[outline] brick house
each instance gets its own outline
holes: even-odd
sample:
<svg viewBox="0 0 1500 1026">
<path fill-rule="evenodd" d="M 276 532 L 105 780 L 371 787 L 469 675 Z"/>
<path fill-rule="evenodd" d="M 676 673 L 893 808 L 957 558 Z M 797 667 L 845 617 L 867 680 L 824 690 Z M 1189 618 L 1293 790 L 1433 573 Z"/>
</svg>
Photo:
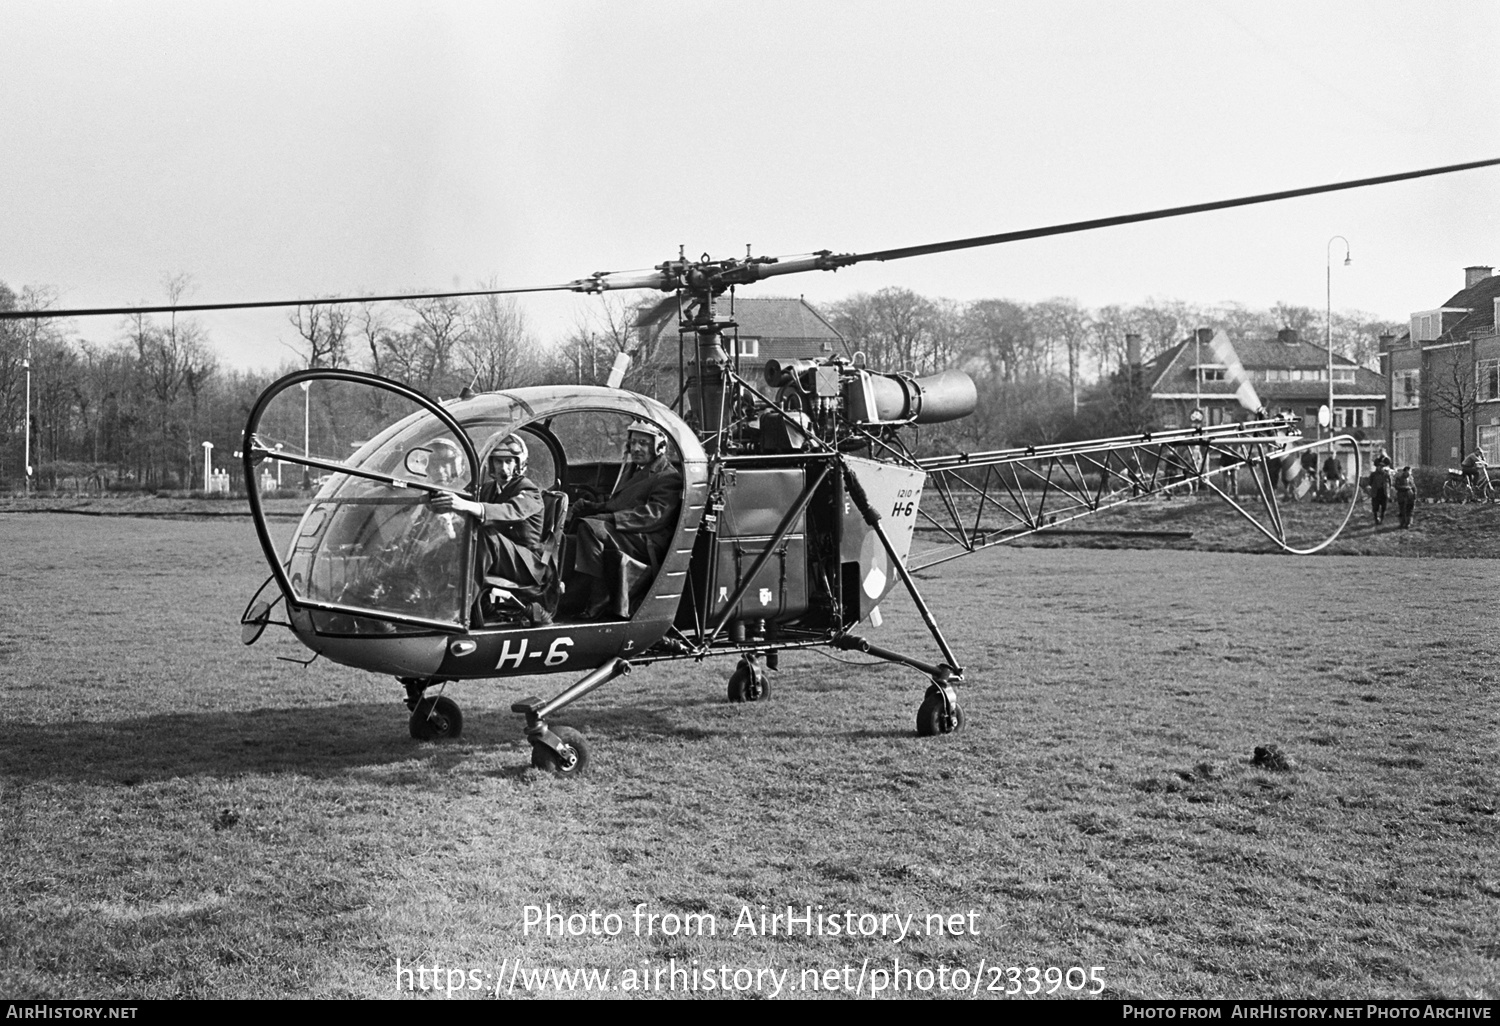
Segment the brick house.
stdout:
<svg viewBox="0 0 1500 1026">
<path fill-rule="evenodd" d="M 1456 466 L 1467 451 L 1480 446 L 1490 464 L 1500 464 L 1500 341 L 1495 330 L 1500 309 L 1500 280 L 1489 266 L 1465 267 L 1465 285 L 1440 307 L 1412 313 L 1408 332 L 1399 337 L 1386 336 L 1381 339 L 1381 365 L 1391 403 L 1388 442 L 1396 464 Z"/>
<path fill-rule="evenodd" d="M 822 314 L 803 298 L 767 297 L 735 297 L 731 317 L 738 327 L 725 331 L 725 347 L 732 361 L 738 357 L 740 375 L 763 392 L 770 390 L 764 384 L 763 367 L 768 360 L 815 359 L 848 354 L 844 339 Z M 657 314 L 656 319 L 637 324 L 643 343 L 651 343 L 664 333 L 676 334 L 677 310 L 673 305 Z M 671 338 L 664 338 L 656 348 L 658 365 L 674 379 L 678 368 L 678 348 Z M 681 353 L 684 373 L 689 374 L 695 357 L 693 336 L 686 336 L 688 348 Z M 726 297 L 717 306 L 718 316 L 731 316 L 730 303 Z"/>
<path fill-rule="evenodd" d="M 1162 428 L 1189 427 L 1191 411 L 1201 404 L 1207 425 L 1246 420 L 1252 416 L 1235 399 L 1236 384 L 1226 379 L 1227 367 L 1213 358 L 1208 345 L 1213 329 L 1199 329 L 1198 334 L 1163 352 L 1143 366 L 1143 381 L 1150 391 L 1155 421 Z M 1302 341 L 1295 330 L 1283 329 L 1274 338 L 1236 343 L 1235 351 L 1268 414 L 1290 414 L 1301 426 L 1306 439 L 1319 437 L 1318 411 L 1329 401 L 1329 357 L 1327 348 Z M 1389 407 L 1387 385 L 1382 375 L 1337 354 L 1333 355 L 1333 429 L 1359 439 L 1364 464 L 1385 441 Z"/>
</svg>

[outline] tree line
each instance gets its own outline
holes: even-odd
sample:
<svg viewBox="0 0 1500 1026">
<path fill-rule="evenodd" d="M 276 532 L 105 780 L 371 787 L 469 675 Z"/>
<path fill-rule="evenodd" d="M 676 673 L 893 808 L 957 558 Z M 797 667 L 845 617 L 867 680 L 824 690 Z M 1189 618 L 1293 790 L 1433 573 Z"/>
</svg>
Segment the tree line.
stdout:
<svg viewBox="0 0 1500 1026">
<path fill-rule="evenodd" d="M 245 421 L 260 391 L 283 373 L 301 367 L 355 368 L 391 377 L 434 397 L 544 383 L 603 384 L 621 351 L 633 358 L 624 386 L 672 402 L 678 391 L 675 332 L 640 332 L 635 320 L 658 296 L 636 304 L 610 296 L 561 340 L 541 341 L 512 297 L 486 297 L 398 303 L 330 304 L 312 300 L 287 314 L 297 342 L 280 368 L 251 372 L 221 366 L 208 330 L 193 316 L 139 314 L 89 326 L 89 337 L 68 322 L 46 319 L 0 321 L 0 489 L 19 490 L 24 480 L 26 359 L 31 362 L 31 463 L 42 488 L 189 488 L 201 485 L 204 440 L 213 442 L 217 466 L 239 473 L 229 455 L 239 448 Z M 889 288 L 831 303 L 824 311 L 851 351 L 863 351 L 871 368 L 925 374 L 958 367 L 973 375 L 982 400 L 974 417 L 924 430 L 923 448 L 991 448 L 1137 429 L 1148 410 L 1124 366 L 1126 334 L 1140 335 L 1144 360 L 1171 346 L 1200 324 L 1224 327 L 1233 339 L 1265 338 L 1288 326 L 1315 340 L 1323 328 L 1322 312 L 1284 305 L 1258 311 L 1231 304 L 1205 308 L 1170 299 L 1088 310 L 1069 298 L 1030 303 L 991 299 L 960 303 Z M 1374 360 L 1378 336 L 1395 326 L 1365 314 L 1335 314 L 1334 349 L 1364 364 Z M 0 309 L 45 311 L 55 301 L 46 289 L 13 290 L 0 282 Z M 171 304 L 183 302 L 191 279 L 175 275 L 162 283 Z"/>
<path fill-rule="evenodd" d="M 851 348 L 864 352 L 871 367 L 929 373 L 949 368 L 962 368 L 975 380 L 980 402 L 973 417 L 929 430 L 920 447 L 926 452 L 999 448 L 1124 434 L 1155 427 L 1145 381 L 1127 363 L 1127 337 L 1139 336 L 1141 361 L 1148 361 L 1205 326 L 1224 329 L 1234 344 L 1275 338 L 1281 329 L 1295 329 L 1302 338 L 1319 346 L 1330 329 L 1333 350 L 1363 366 L 1378 367 L 1379 336 L 1400 331 L 1402 325 L 1359 312 L 1333 313 L 1331 328 L 1323 311 L 1283 303 L 1257 310 L 1235 303 L 1197 305 L 1177 300 L 1152 299 L 1140 304 L 1086 308 L 1068 297 L 1028 303 L 992 298 L 961 304 L 894 288 L 855 296 L 829 306 L 829 319 Z"/>
</svg>

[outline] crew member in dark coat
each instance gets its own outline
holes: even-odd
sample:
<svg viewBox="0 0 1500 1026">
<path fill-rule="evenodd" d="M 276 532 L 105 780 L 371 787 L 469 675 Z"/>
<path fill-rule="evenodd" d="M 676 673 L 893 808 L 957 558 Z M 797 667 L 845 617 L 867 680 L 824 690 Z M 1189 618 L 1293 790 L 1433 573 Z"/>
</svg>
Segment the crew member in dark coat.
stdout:
<svg viewBox="0 0 1500 1026">
<path fill-rule="evenodd" d="M 1415 504 L 1416 490 L 1414 477 L 1411 466 L 1406 465 L 1396 472 L 1393 483 L 1396 495 L 1400 524 L 1401 528 L 1410 528 Z"/>
<path fill-rule="evenodd" d="M 650 580 L 663 560 L 676 528 L 683 487 L 682 475 L 668 460 L 666 432 L 643 420 L 632 423 L 627 431 L 626 454 L 628 463 L 609 498 L 602 502 L 583 500 L 572 505 L 577 518 L 573 570 L 586 579 L 589 590 L 583 616 L 591 619 L 603 613 L 612 596 L 612 583 L 619 589 L 617 614 L 628 617 L 636 592 Z M 623 575 L 623 581 L 610 580 L 615 572 Z"/>
<path fill-rule="evenodd" d="M 1369 485 L 1371 496 L 1371 505 L 1374 523 L 1378 524 L 1382 523 L 1388 504 L 1388 496 L 1391 474 L 1386 464 L 1381 463 L 1378 458 L 1369 476 Z"/>
<path fill-rule="evenodd" d="M 489 481 L 482 487 L 477 503 L 447 492 L 434 493 L 430 501 L 433 508 L 441 512 L 454 511 L 478 518 L 480 525 L 480 537 L 484 552 L 481 577 L 510 581 L 518 589 L 533 588 L 543 583 L 545 572 L 542 553 L 544 508 L 540 490 L 526 475 L 529 453 L 523 440 L 515 435 L 506 435 L 496 442 L 488 455 Z"/>
</svg>

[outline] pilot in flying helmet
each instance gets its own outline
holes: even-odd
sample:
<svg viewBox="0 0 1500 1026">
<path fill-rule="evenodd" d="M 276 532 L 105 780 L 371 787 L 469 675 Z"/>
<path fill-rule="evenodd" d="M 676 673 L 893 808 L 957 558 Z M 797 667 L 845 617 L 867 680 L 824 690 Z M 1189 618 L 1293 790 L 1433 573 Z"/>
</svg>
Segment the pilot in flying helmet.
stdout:
<svg viewBox="0 0 1500 1026">
<path fill-rule="evenodd" d="M 635 420 L 628 426 L 625 450 L 625 455 L 629 462 L 639 467 L 650 465 L 665 455 L 667 448 L 667 435 L 659 426 L 644 420 Z"/>
<path fill-rule="evenodd" d="M 512 481 L 525 476 L 529 466 L 529 451 L 523 439 L 513 434 L 508 434 L 497 440 L 488 455 L 488 466 L 491 478 L 502 487 Z"/>
<path fill-rule="evenodd" d="M 436 483 L 447 485 L 456 485 L 464 477 L 465 458 L 458 445 L 448 439 L 438 438 L 427 444 L 430 451 L 427 466 L 427 477 Z"/>
</svg>

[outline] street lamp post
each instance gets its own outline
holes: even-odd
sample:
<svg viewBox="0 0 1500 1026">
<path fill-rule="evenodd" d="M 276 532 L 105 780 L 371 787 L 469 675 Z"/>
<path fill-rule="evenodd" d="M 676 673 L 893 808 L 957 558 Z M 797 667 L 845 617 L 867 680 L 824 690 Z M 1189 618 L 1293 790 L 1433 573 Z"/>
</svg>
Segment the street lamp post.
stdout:
<svg viewBox="0 0 1500 1026">
<path fill-rule="evenodd" d="M 310 456 L 310 434 L 309 430 L 310 420 L 309 414 L 310 410 L 310 381 L 303 381 L 300 386 L 304 392 L 304 456 Z"/>
<path fill-rule="evenodd" d="M 1328 393 L 1328 413 L 1327 436 L 1330 440 L 1333 436 L 1334 418 L 1333 356 L 1331 342 L 1331 248 L 1334 241 L 1343 241 L 1346 249 L 1344 262 L 1345 267 L 1351 264 L 1350 245 L 1347 239 L 1339 234 L 1329 239 L 1325 249 L 1326 263 L 1326 303 L 1325 340 L 1327 351 Z"/>
<path fill-rule="evenodd" d="M 310 381 L 303 381 L 300 386 L 304 392 L 304 457 L 310 457 L 310 418 L 309 414 L 310 408 Z M 310 471 L 304 466 L 303 477 L 303 484 L 304 488 L 308 487 Z"/>
<path fill-rule="evenodd" d="M 26 356 L 23 362 L 26 384 L 25 392 L 26 402 L 24 429 L 24 469 L 25 491 L 29 498 L 32 489 L 31 440 L 31 374 L 32 338 L 35 333 L 35 321 L 31 321 L 32 329 L 27 338 Z"/>
</svg>

